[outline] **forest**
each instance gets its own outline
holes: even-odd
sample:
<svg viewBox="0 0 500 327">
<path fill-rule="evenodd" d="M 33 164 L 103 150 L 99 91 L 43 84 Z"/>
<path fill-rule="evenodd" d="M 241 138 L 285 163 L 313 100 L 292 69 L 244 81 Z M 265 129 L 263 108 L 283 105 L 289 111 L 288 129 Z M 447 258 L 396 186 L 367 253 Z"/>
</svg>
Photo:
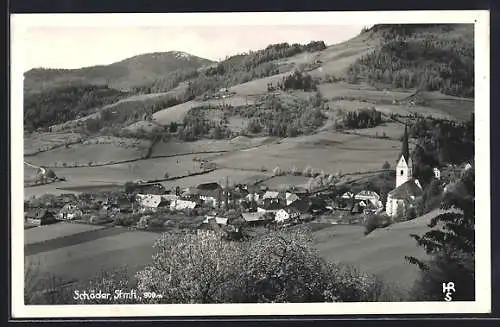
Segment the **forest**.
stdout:
<svg viewBox="0 0 500 327">
<path fill-rule="evenodd" d="M 409 130 L 410 137 L 418 139 L 418 143 L 413 152 L 414 173 L 426 184 L 433 176 L 432 168 L 442 166 L 448 164 L 454 164 L 459 165 L 467 161 L 473 164 L 474 154 L 474 117 L 472 114 L 470 120 L 463 123 L 443 120 L 420 118 L 412 123 Z"/>
<path fill-rule="evenodd" d="M 282 43 L 270 45 L 264 49 L 247 53 L 235 55 L 227 58 L 213 67 L 209 67 L 203 72 L 195 70 L 180 70 L 172 73 L 161 79 L 147 85 L 138 86 L 133 89 L 137 92 L 149 93 L 152 92 L 165 92 L 175 88 L 181 81 L 189 81 L 187 89 L 182 97 L 182 101 L 188 101 L 204 94 L 214 92 L 221 88 L 244 83 L 252 80 L 269 76 L 280 73 L 278 67 L 272 61 L 279 59 L 286 58 L 304 52 L 312 52 L 322 50 L 326 48 L 326 44 L 322 41 L 312 41 L 306 45 Z"/>
<path fill-rule="evenodd" d="M 382 114 L 374 108 L 370 109 L 359 109 L 361 110 L 347 112 L 344 118 L 344 123 L 348 128 L 353 129 L 366 128 L 370 128 L 375 127 L 382 123 Z"/>
<path fill-rule="evenodd" d="M 419 25 L 398 25 L 388 28 L 380 27 L 376 30 L 382 30 L 382 45 L 372 52 L 362 57 L 349 67 L 348 74 L 350 80 L 364 79 L 375 85 L 389 85 L 395 88 L 418 88 L 422 90 L 440 91 L 446 94 L 471 98 L 474 94 L 474 42 L 463 37 L 441 37 L 439 32 L 432 33 Z"/>
<path fill-rule="evenodd" d="M 62 123 L 82 117 L 91 113 L 97 109 L 106 105 L 111 104 L 129 95 L 128 93 L 109 88 L 106 86 L 86 85 L 55 88 L 45 92 L 29 94 L 24 95 L 24 129 L 31 132 L 39 128 L 46 128 L 52 125 Z"/>
</svg>

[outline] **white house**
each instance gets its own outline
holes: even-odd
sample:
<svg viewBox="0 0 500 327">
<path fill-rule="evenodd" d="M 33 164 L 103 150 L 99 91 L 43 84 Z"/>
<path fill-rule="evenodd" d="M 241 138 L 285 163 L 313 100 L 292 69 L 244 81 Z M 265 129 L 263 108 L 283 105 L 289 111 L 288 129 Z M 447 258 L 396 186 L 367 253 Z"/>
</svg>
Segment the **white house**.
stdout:
<svg viewBox="0 0 500 327">
<path fill-rule="evenodd" d="M 83 213 L 82 211 L 77 205 L 68 203 L 60 210 L 56 217 L 60 220 L 70 220 L 77 219 L 81 217 L 82 217 Z"/>
<path fill-rule="evenodd" d="M 290 219 L 298 219 L 300 216 L 300 212 L 297 211 L 292 208 L 284 208 L 286 209 L 281 209 L 276 212 L 275 215 L 275 221 L 278 222 L 283 222 Z"/>
<path fill-rule="evenodd" d="M 229 218 L 225 218 L 213 216 L 206 216 L 206 219 L 202 222 L 208 224 L 210 221 L 215 219 L 215 222 L 220 225 L 227 225 L 228 219 Z"/>
<path fill-rule="evenodd" d="M 363 190 L 355 195 L 355 200 L 358 200 L 364 202 L 366 206 L 366 202 L 368 201 L 371 202 L 373 205 L 379 207 L 380 197 L 376 192 L 372 191 Z"/>
<path fill-rule="evenodd" d="M 251 222 L 255 222 L 264 220 L 264 217 L 265 213 L 261 212 L 252 212 L 250 213 L 242 213 L 242 216 L 245 221 L 249 223 Z"/>
<path fill-rule="evenodd" d="M 160 195 L 146 194 L 137 194 L 136 197 L 136 201 L 143 207 L 153 208 L 157 208 L 161 202 L 162 198 Z"/>
<path fill-rule="evenodd" d="M 182 210 L 189 209 L 193 209 L 197 206 L 196 202 L 185 200 L 178 199 L 176 200 L 171 202 L 170 207 L 170 209 L 179 211 Z"/>
<path fill-rule="evenodd" d="M 441 173 L 439 169 L 437 168 L 433 168 L 434 178 L 438 179 L 439 181 L 441 177 Z"/>
</svg>

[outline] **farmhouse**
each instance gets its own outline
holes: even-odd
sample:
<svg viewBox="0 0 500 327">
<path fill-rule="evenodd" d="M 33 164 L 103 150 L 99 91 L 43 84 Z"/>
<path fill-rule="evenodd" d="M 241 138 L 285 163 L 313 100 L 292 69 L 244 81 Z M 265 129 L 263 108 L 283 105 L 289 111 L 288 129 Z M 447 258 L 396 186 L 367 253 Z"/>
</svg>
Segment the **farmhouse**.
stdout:
<svg viewBox="0 0 500 327">
<path fill-rule="evenodd" d="M 197 188 L 192 192 L 198 195 L 201 200 L 210 205 L 214 208 L 220 204 L 222 197 L 223 190 L 221 186 L 217 183 L 205 183 L 203 184 L 199 184 Z"/>
<path fill-rule="evenodd" d="M 37 209 L 31 210 L 25 213 L 25 218 L 28 223 L 39 226 L 54 223 L 56 220 L 51 212 L 50 212 L 46 209 L 39 208 Z"/>
<path fill-rule="evenodd" d="M 191 201 L 178 199 L 176 200 L 171 202 L 170 207 L 170 209 L 179 211 L 189 209 L 194 209 L 197 205 L 197 203 L 193 201 Z"/>
<path fill-rule="evenodd" d="M 83 213 L 80 207 L 75 204 L 69 203 L 68 203 L 60 210 L 56 217 L 57 219 L 62 220 L 69 220 L 78 219 L 82 217 Z"/>
<path fill-rule="evenodd" d="M 361 201 L 360 203 L 361 206 L 365 207 L 368 202 L 372 203 L 375 206 L 382 206 L 382 204 L 380 201 L 380 196 L 376 193 L 377 192 L 364 190 L 356 194 L 354 198 L 357 201 Z M 362 201 L 363 204 L 361 204 Z"/>
<path fill-rule="evenodd" d="M 213 216 L 206 216 L 205 221 L 204 219 L 203 223 L 207 224 L 211 222 L 213 219 L 219 225 L 227 225 L 228 219 L 228 218 L 219 217 Z"/>
<path fill-rule="evenodd" d="M 291 219 L 293 220 L 295 219 L 299 219 L 301 215 L 297 208 L 290 207 L 286 207 L 288 208 L 281 209 L 277 211 L 275 217 L 275 221 L 280 223 Z"/>
<path fill-rule="evenodd" d="M 263 212 L 255 212 L 251 213 L 242 213 L 242 216 L 246 223 L 254 224 L 265 221 L 265 213 Z"/>
</svg>

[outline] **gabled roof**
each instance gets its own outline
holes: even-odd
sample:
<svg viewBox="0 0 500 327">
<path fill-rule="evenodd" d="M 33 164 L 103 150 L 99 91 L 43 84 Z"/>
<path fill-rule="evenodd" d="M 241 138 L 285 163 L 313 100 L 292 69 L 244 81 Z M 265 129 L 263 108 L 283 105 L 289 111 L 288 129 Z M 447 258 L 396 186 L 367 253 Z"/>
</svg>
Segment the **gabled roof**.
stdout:
<svg viewBox="0 0 500 327">
<path fill-rule="evenodd" d="M 268 191 L 263 195 L 263 199 L 275 199 L 279 197 L 280 193 L 281 192 L 275 191 Z"/>
<path fill-rule="evenodd" d="M 379 200 L 378 199 L 380 198 L 378 194 L 377 193 L 373 191 L 363 190 L 355 195 L 355 199 L 357 199 L 362 200 L 371 198 Z"/>
<path fill-rule="evenodd" d="M 418 183 L 415 179 L 411 179 L 401 185 L 388 193 L 388 196 L 391 196 L 392 198 L 403 199 L 408 199 L 412 197 L 412 196 L 415 197 L 420 196 L 423 194 L 423 190 L 419 187 L 417 183 Z"/>
<path fill-rule="evenodd" d="M 265 213 L 261 212 L 250 212 L 248 213 L 242 213 L 243 219 L 247 222 L 259 221 L 264 220 L 264 217 Z"/>
</svg>

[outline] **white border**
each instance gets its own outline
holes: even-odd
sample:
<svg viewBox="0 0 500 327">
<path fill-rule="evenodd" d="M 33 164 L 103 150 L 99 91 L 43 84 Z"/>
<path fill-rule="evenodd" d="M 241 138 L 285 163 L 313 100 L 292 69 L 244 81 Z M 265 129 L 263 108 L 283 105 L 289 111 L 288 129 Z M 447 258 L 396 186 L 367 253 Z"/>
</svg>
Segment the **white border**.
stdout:
<svg viewBox="0 0 500 327">
<path fill-rule="evenodd" d="M 490 202 L 489 109 L 489 11 L 394 11 L 389 12 L 314 12 L 292 13 L 222 13 L 167 14 L 11 14 L 11 161 L 12 253 L 12 317 L 17 318 L 67 318 L 71 317 L 194 316 L 282 315 L 392 314 L 484 313 L 491 311 L 491 286 L 490 237 Z M 24 283 L 23 272 L 24 258 L 23 197 L 23 125 L 22 111 L 23 87 L 22 46 L 20 36 L 25 28 L 47 26 L 58 27 L 81 26 L 159 26 L 286 25 L 352 25 L 355 21 L 365 25 L 385 23 L 475 23 L 475 124 L 480 127 L 475 129 L 476 205 L 476 215 L 481 218 L 476 221 L 476 302 L 443 302 L 339 303 L 293 304 L 218 304 L 160 305 L 110 305 L 88 306 L 76 305 L 54 306 L 25 306 L 23 296 Z"/>
</svg>

